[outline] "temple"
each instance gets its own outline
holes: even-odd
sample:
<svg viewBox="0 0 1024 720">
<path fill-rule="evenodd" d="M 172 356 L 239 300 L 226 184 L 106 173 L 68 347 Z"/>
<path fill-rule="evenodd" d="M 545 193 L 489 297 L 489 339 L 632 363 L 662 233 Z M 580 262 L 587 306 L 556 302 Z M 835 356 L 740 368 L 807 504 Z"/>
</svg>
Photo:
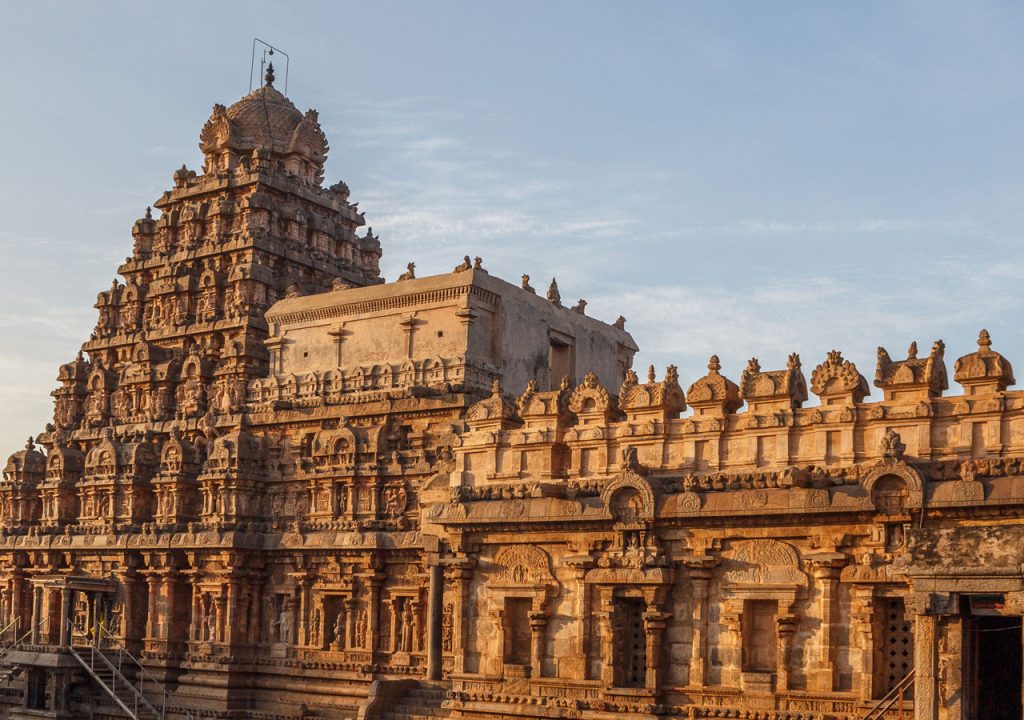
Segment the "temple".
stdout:
<svg viewBox="0 0 1024 720">
<path fill-rule="evenodd" d="M 964 394 L 950 395 L 943 341 L 898 360 L 879 347 L 873 385 L 840 351 L 829 352 L 807 375 L 796 353 L 772 370 L 751 359 L 737 382 L 725 377 L 713 356 L 703 377 L 682 384 L 675 367 L 639 375 L 631 368 L 637 348 L 621 317 L 611 325 L 586 315 L 585 302 L 563 306 L 556 281 L 538 294 L 527 276 L 508 284 L 467 256 L 446 274 L 417 278 L 414 264 L 394 283 L 380 277 L 381 246 L 343 184 L 323 186 L 327 142 L 315 111 L 301 112 L 274 86 L 271 71 L 262 86 L 229 107 L 216 105 L 200 136 L 204 167 L 174 171 L 173 184 L 132 227 L 134 245 L 111 288 L 98 294 L 96 327 L 75 358 L 59 369 L 53 422 L 7 460 L 0 495 L 0 718 L 314 719 L 739 718 L 754 720 L 1020 719 L 1024 590 L 1024 396 L 986 331 L 952 371 Z"/>
</svg>

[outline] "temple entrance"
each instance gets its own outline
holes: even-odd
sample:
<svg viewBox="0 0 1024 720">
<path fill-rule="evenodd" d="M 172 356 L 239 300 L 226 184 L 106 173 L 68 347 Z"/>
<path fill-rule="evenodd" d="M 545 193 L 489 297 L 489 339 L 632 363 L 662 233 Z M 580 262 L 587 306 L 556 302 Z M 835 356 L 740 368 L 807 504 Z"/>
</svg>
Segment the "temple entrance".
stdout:
<svg viewBox="0 0 1024 720">
<path fill-rule="evenodd" d="M 1022 617 L 972 616 L 966 619 L 964 651 L 964 684 L 966 696 L 967 719 L 972 720 L 1020 720 L 1022 714 Z"/>
<path fill-rule="evenodd" d="M 644 687 L 646 683 L 646 637 L 643 620 L 643 616 L 646 606 L 643 598 L 619 598 L 615 600 L 614 647 L 615 685 L 619 687 L 630 687 L 637 688 Z"/>
</svg>

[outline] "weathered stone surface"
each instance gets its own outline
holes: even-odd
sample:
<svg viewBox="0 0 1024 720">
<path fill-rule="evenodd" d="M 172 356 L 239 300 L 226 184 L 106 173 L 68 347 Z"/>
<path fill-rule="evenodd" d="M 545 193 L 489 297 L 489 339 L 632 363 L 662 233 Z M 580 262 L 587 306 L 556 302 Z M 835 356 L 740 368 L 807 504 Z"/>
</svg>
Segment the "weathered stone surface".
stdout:
<svg viewBox="0 0 1024 720">
<path fill-rule="evenodd" d="M 917 718 L 960 717 L 972 695 L 962 682 L 974 596 L 1011 616 L 1024 612 L 1022 509 L 1024 502 L 1024 392 L 1009 390 L 1013 371 L 983 330 L 978 351 L 955 362 L 966 396 L 942 396 L 947 384 L 941 340 L 927 357 L 894 361 L 880 348 L 875 382 L 885 397 L 867 404 L 868 383 L 836 350 L 811 373 L 810 389 L 823 404 L 804 408 L 809 388 L 795 353 L 784 370 L 764 370 L 752 359 L 738 385 L 721 375 L 717 356 L 685 394 L 674 366 L 642 383 L 630 366 L 636 348 L 621 319 L 610 326 L 562 304 L 556 281 L 541 298 L 524 275 L 519 287 L 496 278 L 467 256 L 451 273 L 417 279 L 413 262 L 397 283 L 383 283 L 377 270 L 381 247 L 343 185 L 321 186 L 327 143 L 313 110 L 303 114 L 269 83 L 229 108 L 217 105 L 202 132 L 203 172 L 176 171 L 173 186 L 133 228 L 134 249 L 113 286 L 98 296 L 99 321 L 83 352 L 59 370 L 53 424 L 8 459 L 0 489 L 0 621 L 10 641 L 31 629 L 31 643 L 16 655 L 26 671 L 0 699 L 52 717 L 90 703 L 88 684 L 65 696 L 73 675 L 54 652 L 67 642 L 125 646 L 171 689 L 174 702 L 213 717 L 345 717 L 383 712 L 474 717 L 694 717 L 845 718 L 861 716 L 917 663 Z"/>
</svg>

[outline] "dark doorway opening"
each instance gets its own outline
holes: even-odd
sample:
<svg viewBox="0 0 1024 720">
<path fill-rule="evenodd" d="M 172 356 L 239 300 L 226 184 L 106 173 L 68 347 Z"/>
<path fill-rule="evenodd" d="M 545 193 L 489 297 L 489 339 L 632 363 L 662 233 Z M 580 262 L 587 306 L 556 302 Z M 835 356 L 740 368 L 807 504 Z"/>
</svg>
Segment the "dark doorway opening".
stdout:
<svg viewBox="0 0 1024 720">
<path fill-rule="evenodd" d="M 1022 617 L 974 616 L 968 622 L 968 634 L 966 646 L 965 678 L 968 694 L 969 717 L 973 720 L 1019 720 L 1022 716 Z"/>
<path fill-rule="evenodd" d="M 626 597 L 615 599 L 613 632 L 614 647 L 615 684 L 619 687 L 641 688 L 646 685 L 646 636 L 644 627 L 643 616 L 646 607 L 643 599 Z"/>
</svg>

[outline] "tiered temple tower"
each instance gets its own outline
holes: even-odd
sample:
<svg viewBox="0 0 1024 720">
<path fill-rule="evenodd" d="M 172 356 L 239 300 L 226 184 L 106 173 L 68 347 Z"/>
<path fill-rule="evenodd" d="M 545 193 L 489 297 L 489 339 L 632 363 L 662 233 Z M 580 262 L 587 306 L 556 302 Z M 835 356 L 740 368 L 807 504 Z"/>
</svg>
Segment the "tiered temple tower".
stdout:
<svg viewBox="0 0 1024 720">
<path fill-rule="evenodd" d="M 413 265 L 393 284 L 378 277 L 380 247 L 341 185 L 321 187 L 326 141 L 312 110 L 303 115 L 273 87 L 272 70 L 264 86 L 229 108 L 217 106 L 202 132 L 203 174 L 179 169 L 174 186 L 134 228 L 135 247 L 113 287 L 98 297 L 99 322 L 83 353 L 60 369 L 54 424 L 8 459 L 0 489 L 0 719 L 111 718 L 135 701 L 160 707 L 140 717 L 248 720 L 581 718 L 821 720 L 1020 718 L 1024 665 L 1024 393 L 986 331 L 952 369 L 965 394 L 951 396 L 942 340 L 898 360 L 879 347 L 875 372 L 878 402 L 857 366 L 834 349 L 806 377 L 797 353 L 773 371 L 752 357 L 737 384 L 724 375 L 717 355 L 686 391 L 675 367 L 641 378 L 630 368 L 636 347 L 620 319 L 610 326 L 562 303 L 555 282 L 545 297 L 498 279 L 468 256 L 449 273 L 416 279 Z"/>
</svg>

